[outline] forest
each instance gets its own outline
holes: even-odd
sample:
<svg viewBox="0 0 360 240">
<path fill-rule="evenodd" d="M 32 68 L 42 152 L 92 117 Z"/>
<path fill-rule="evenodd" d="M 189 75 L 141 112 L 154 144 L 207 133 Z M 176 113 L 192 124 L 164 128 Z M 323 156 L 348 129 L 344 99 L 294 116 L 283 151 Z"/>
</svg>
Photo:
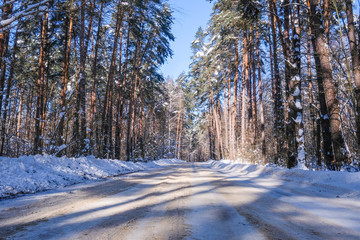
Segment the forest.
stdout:
<svg viewBox="0 0 360 240">
<path fill-rule="evenodd" d="M 88 156 L 129 161 L 145 161 L 163 158 L 175 158 L 191 161 L 231 159 L 266 165 L 273 164 L 290 168 L 301 167 L 317 170 L 337 170 L 358 171 L 360 167 L 360 42 L 359 4 L 350 0 L 213 0 L 213 11 L 206 29 L 199 28 L 191 45 L 193 54 L 188 72 L 184 71 L 176 80 L 162 75 L 160 68 L 172 54 L 170 44 L 174 39 L 172 28 L 174 21 L 172 9 L 167 0 L 2 0 L 1 4 L 0 43 L 0 156 L 17 157 L 24 155 L 46 154 L 71 157 Z"/>
</svg>

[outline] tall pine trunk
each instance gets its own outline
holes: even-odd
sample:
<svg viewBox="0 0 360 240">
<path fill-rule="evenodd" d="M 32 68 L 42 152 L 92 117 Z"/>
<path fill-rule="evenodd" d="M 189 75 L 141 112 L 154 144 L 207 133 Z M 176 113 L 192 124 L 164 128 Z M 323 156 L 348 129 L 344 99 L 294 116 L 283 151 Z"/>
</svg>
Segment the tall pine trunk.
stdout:
<svg viewBox="0 0 360 240">
<path fill-rule="evenodd" d="M 235 160 L 237 156 L 237 142 L 236 127 L 237 129 L 236 120 L 237 111 L 238 95 L 238 89 L 239 71 L 239 67 L 240 63 L 239 58 L 239 44 L 237 38 L 235 41 L 235 53 L 234 51 L 235 57 L 235 64 L 234 69 L 235 73 L 233 85 L 233 93 L 232 112 L 232 117 L 231 121 L 232 129 L 231 128 L 232 133 L 231 135 L 232 137 L 231 142 L 232 140 L 233 158 Z"/>
<path fill-rule="evenodd" d="M 0 100 L 0 112 L 1 112 L 3 105 L 4 91 L 6 76 L 6 71 L 7 67 L 6 60 L 3 58 L 7 56 L 10 37 L 10 30 L 6 29 L 0 29 L 0 67 L 1 71 L 0 78 L 0 95 L 1 93 Z M 8 0 L 4 0 L 4 4 L 2 9 L 2 13 L 1 20 L 6 20 L 12 12 L 13 4 Z M 3 122 L 4 126 L 5 122 Z M 6 133 L 2 133 L 3 135 Z"/>
<path fill-rule="evenodd" d="M 277 22 L 278 24 L 277 13 L 276 0 L 272 0 L 270 3 L 270 10 L 272 13 L 271 21 L 272 39 L 273 58 L 274 78 L 274 118 L 275 116 L 274 122 L 275 130 L 274 134 L 275 138 L 275 144 L 274 148 L 275 162 L 277 164 L 280 159 L 283 151 L 284 137 L 284 119 L 282 95 L 281 87 L 282 83 L 281 82 L 278 62 L 277 45 Z"/>
<path fill-rule="evenodd" d="M 37 84 L 37 101 L 36 105 L 35 126 L 35 134 L 34 139 L 33 154 L 42 154 L 42 138 L 43 136 L 41 123 L 45 120 L 41 117 L 43 117 L 44 99 L 45 91 L 44 93 L 45 87 L 45 66 L 46 68 L 45 59 L 45 54 L 47 27 L 48 14 L 47 13 L 42 16 L 41 27 L 41 33 L 40 37 L 41 41 L 39 56 L 39 70 Z"/>
<path fill-rule="evenodd" d="M 257 58 L 258 78 L 258 86 L 259 96 L 260 124 L 260 136 L 261 150 L 262 162 L 265 166 L 266 162 L 266 152 L 265 131 L 265 119 L 264 115 L 263 96 L 262 84 L 261 71 L 260 50 L 260 47 L 259 30 L 257 26 L 256 37 L 256 52 Z"/>
<path fill-rule="evenodd" d="M 289 91 L 289 110 L 288 129 L 287 127 L 289 137 L 288 156 L 287 166 L 290 168 L 294 167 L 299 164 L 304 165 L 305 163 L 304 129 L 303 120 L 301 88 L 301 70 L 300 39 L 300 31 L 301 31 L 299 15 L 299 2 L 297 0 L 293 1 L 294 5 L 293 16 L 293 27 L 292 46 L 293 53 L 291 74 L 291 78 L 288 85 Z"/>
<path fill-rule="evenodd" d="M 318 59 L 316 62 L 318 81 L 322 82 L 324 90 L 326 107 L 328 112 L 328 116 L 323 116 L 323 118 L 330 118 L 331 139 L 334 153 L 334 160 L 327 164 L 328 168 L 334 170 L 339 170 L 342 165 L 346 162 L 348 157 L 343 136 L 340 127 L 340 110 L 338 101 L 336 95 L 335 85 L 333 79 L 330 59 L 330 55 L 328 45 L 324 36 L 324 29 L 322 26 L 322 22 L 321 13 L 316 9 L 319 5 L 319 0 L 309 0 L 311 13 L 310 16 L 310 22 L 313 39 L 313 46 L 314 54 Z M 318 91 L 321 91 L 320 86 Z"/>
<path fill-rule="evenodd" d="M 309 85 L 308 86 L 309 101 L 310 111 L 310 118 L 312 131 L 313 140 L 314 138 L 313 144 L 315 144 L 315 155 L 317 159 L 317 164 L 320 168 L 321 164 L 321 134 L 320 113 L 319 111 L 315 106 L 314 88 L 313 85 L 311 59 L 311 29 L 308 25 L 307 34 L 307 80 Z"/>
<path fill-rule="evenodd" d="M 20 143 L 19 143 L 21 135 L 21 131 L 22 113 L 23 109 L 24 93 L 24 88 L 25 82 L 24 79 L 21 83 L 20 88 L 20 93 L 19 108 L 17 114 L 16 134 L 17 143 L 16 146 L 16 153 L 17 157 L 19 157 L 21 152 L 20 149 Z"/>
<path fill-rule="evenodd" d="M 105 108 L 103 114 L 104 114 L 103 119 L 104 120 L 103 125 L 104 144 L 103 153 L 107 158 L 113 158 L 112 130 L 113 108 L 113 98 L 114 78 L 116 67 L 116 61 L 118 49 L 119 42 L 119 38 L 121 38 L 121 32 L 120 34 L 122 24 L 123 16 L 123 12 L 119 4 L 117 12 L 117 18 L 116 23 L 113 49 L 110 66 L 109 70 L 107 87 L 106 92 L 106 96 L 104 104 Z"/>
<path fill-rule="evenodd" d="M 360 55 L 358 51 L 358 43 L 356 37 L 356 32 L 354 23 L 353 10 L 352 1 L 350 0 L 346 0 L 346 10 L 348 30 L 348 33 L 350 49 L 352 62 L 352 69 L 354 78 L 355 86 L 355 95 L 356 99 L 354 103 L 355 104 L 356 124 L 357 139 L 359 148 L 360 148 Z"/>
<path fill-rule="evenodd" d="M 256 60 L 255 55 L 256 51 L 255 50 L 256 40 L 254 35 L 254 31 L 251 32 L 252 38 L 251 44 L 252 46 L 251 54 L 252 74 L 253 77 L 252 86 L 249 87 L 252 88 L 252 114 L 253 118 L 252 123 L 252 144 L 254 148 L 257 142 L 258 135 L 257 121 L 258 117 L 257 106 L 257 90 L 256 71 Z"/>
<path fill-rule="evenodd" d="M 121 86 L 119 86 L 118 95 L 119 95 L 118 99 L 117 108 L 117 122 L 116 127 L 115 148 L 115 154 L 117 159 L 120 159 L 121 147 L 121 143 L 123 132 L 122 130 L 124 110 L 125 101 L 125 97 L 121 95 L 125 92 L 125 87 L 128 74 L 127 72 L 128 68 L 129 53 L 130 45 L 130 38 L 131 26 L 129 21 L 128 23 L 128 27 L 126 41 L 126 48 L 125 55 L 124 68 L 121 67 L 121 62 L 120 60 L 119 67 L 119 74 L 121 82 Z M 120 54 L 121 56 L 122 46 L 120 46 Z M 130 10 L 129 17 L 130 18 L 132 12 Z"/>
<path fill-rule="evenodd" d="M 89 135 L 90 135 L 91 146 L 98 149 L 100 148 L 99 133 L 99 127 L 96 123 L 96 116 L 95 118 L 97 111 L 96 99 L 97 101 L 96 93 L 98 84 L 97 77 L 98 59 L 98 55 L 101 37 L 102 25 L 102 19 L 103 3 L 101 3 L 101 4 L 98 21 L 98 27 L 95 44 L 94 51 L 92 70 L 92 83 L 90 101 L 90 114 L 89 118 L 90 124 L 90 128 L 91 130 Z M 99 150 L 97 152 L 99 155 Z M 91 150 L 94 151 L 94 149 Z"/>
<path fill-rule="evenodd" d="M 249 78 L 249 69 L 248 48 L 248 43 L 246 30 L 244 30 L 243 37 L 243 65 L 244 77 L 242 81 L 242 104 L 241 111 L 242 109 L 241 128 L 241 146 L 242 150 L 245 150 L 247 140 L 246 135 L 247 137 L 246 122 L 246 110 L 247 106 L 246 97 L 246 83 L 248 82 Z"/>
<path fill-rule="evenodd" d="M 18 35 L 20 27 L 20 25 L 18 25 L 16 30 L 13 49 L 12 54 L 10 66 L 9 75 L 7 81 L 7 88 L 6 93 L 3 100 L 4 100 L 4 106 L 2 120 L 2 125 L 1 134 L 2 132 L 1 141 L 0 152 L 0 156 L 3 156 L 6 137 L 9 134 L 6 130 L 6 125 L 7 117 L 11 115 L 9 106 L 10 98 L 10 93 L 12 86 L 14 78 L 14 67 L 16 59 L 16 54 L 18 54 Z M 1 77 L 5 76 L 5 72 L 3 72 L 3 76 Z M 0 105 L 2 105 L 2 103 L 0 100 Z M 3 97 L 2 95 L 0 98 L 2 99 Z M 22 100 L 20 101 L 21 103 L 19 104 L 22 104 Z M 3 64 L 6 65 L 5 61 Z M 23 92 L 23 90 L 20 91 Z M 17 141 L 18 142 L 19 138 Z M 5 67 L 4 70 L 5 71 Z"/>
<path fill-rule="evenodd" d="M 80 47 L 79 77 L 77 88 L 77 93 L 75 110 L 74 119 L 74 141 L 75 139 L 74 155 L 78 156 L 82 155 L 87 154 L 86 148 L 86 86 L 86 77 L 85 68 L 87 51 L 85 43 L 85 16 L 86 2 L 85 0 L 81 0 L 80 13 L 80 27 L 79 31 Z"/>
<path fill-rule="evenodd" d="M 60 118 L 58 126 L 57 135 L 57 139 L 56 143 L 58 147 L 65 143 L 64 133 L 65 119 L 67 104 L 66 102 L 67 94 L 66 94 L 69 76 L 70 55 L 71 51 L 72 34 L 73 22 L 73 17 L 72 10 L 70 9 L 70 13 L 69 22 L 65 24 L 65 28 L 66 34 L 64 48 L 63 59 L 64 57 L 63 64 L 63 68 L 61 85 L 60 102 Z M 75 1 L 72 1 L 70 7 L 73 7 L 73 2 Z"/>
<path fill-rule="evenodd" d="M 123 95 L 124 89 L 126 82 L 125 83 L 125 78 L 123 75 L 122 61 L 122 57 L 123 45 L 122 47 L 123 39 L 123 35 L 122 31 L 120 35 L 119 52 L 118 74 L 119 77 L 118 82 L 117 98 L 116 111 L 115 117 L 116 116 L 115 137 L 115 150 L 114 148 L 115 159 L 120 159 L 121 149 L 121 137 L 122 123 L 123 101 L 124 96 Z"/>
</svg>

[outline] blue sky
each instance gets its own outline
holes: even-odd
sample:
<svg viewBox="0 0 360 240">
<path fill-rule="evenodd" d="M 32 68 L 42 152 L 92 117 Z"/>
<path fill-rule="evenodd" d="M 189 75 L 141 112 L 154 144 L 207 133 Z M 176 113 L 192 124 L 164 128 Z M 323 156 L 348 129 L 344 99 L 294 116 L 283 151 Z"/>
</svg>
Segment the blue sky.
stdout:
<svg viewBox="0 0 360 240">
<path fill-rule="evenodd" d="M 192 54 L 190 47 L 199 26 L 203 27 L 205 29 L 210 18 L 212 4 L 205 0 L 169 0 L 169 3 L 173 11 L 174 18 L 174 24 L 172 28 L 172 31 L 175 37 L 175 41 L 170 43 L 174 54 L 173 57 L 168 59 L 166 63 L 160 68 L 165 78 L 169 77 L 176 79 L 183 71 L 187 72 L 190 62 L 190 58 Z"/>
</svg>

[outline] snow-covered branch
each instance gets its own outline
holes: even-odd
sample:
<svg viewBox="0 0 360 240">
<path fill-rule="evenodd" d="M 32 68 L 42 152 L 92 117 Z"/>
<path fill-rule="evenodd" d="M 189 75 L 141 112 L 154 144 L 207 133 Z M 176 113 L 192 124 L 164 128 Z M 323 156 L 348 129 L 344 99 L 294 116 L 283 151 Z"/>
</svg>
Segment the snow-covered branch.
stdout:
<svg viewBox="0 0 360 240">
<path fill-rule="evenodd" d="M 40 2 L 28 5 L 25 5 L 25 8 L 22 10 L 14 14 L 9 16 L 9 18 L 5 19 L 0 21 L 0 32 L 1 32 L 7 29 L 11 24 L 20 19 L 27 16 L 34 15 L 37 13 L 42 12 L 46 12 L 48 9 L 47 4 L 51 1 L 49 0 L 44 0 Z"/>
</svg>

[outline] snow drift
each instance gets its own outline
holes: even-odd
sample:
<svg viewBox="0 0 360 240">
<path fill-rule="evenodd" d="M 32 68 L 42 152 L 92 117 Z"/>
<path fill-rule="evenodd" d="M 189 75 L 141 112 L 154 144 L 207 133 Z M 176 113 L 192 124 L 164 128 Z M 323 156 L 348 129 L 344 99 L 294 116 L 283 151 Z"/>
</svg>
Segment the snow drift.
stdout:
<svg viewBox="0 0 360 240">
<path fill-rule="evenodd" d="M 360 197 L 360 172 L 348 172 L 342 171 L 338 172 L 334 171 L 315 171 L 296 168 L 292 169 L 270 166 L 265 166 L 246 164 L 234 162 L 227 160 L 215 161 L 211 160 L 206 163 L 208 167 L 220 171 L 224 171 L 231 174 L 235 174 L 237 176 L 244 176 L 252 178 L 276 178 L 288 181 L 320 186 L 327 188 L 338 189 L 343 189 L 350 190 L 346 193 L 352 192 L 352 197 Z M 340 194 L 343 191 L 339 191 Z"/>
<path fill-rule="evenodd" d="M 102 159 L 97 159 L 94 157 L 84 157 L 76 158 L 58 157 L 47 155 L 37 155 L 35 156 L 23 156 L 19 158 L 0 158 L 0 198 L 11 196 L 23 193 L 32 193 L 80 183 L 90 180 L 97 180 L 126 173 L 144 170 L 151 168 L 158 168 L 174 164 L 182 163 L 184 161 L 173 159 L 165 159 L 146 163 L 142 162 L 133 163 L 116 160 Z"/>
</svg>

